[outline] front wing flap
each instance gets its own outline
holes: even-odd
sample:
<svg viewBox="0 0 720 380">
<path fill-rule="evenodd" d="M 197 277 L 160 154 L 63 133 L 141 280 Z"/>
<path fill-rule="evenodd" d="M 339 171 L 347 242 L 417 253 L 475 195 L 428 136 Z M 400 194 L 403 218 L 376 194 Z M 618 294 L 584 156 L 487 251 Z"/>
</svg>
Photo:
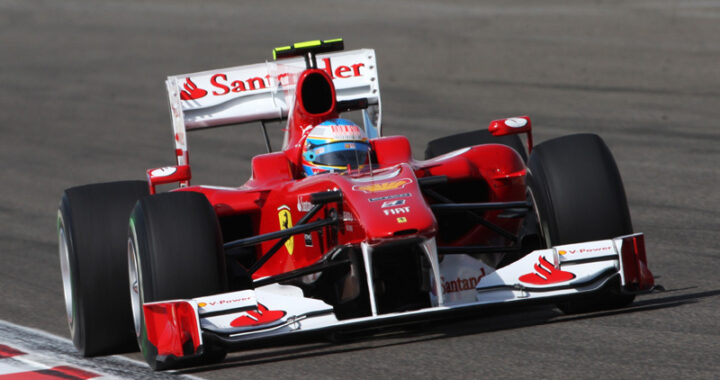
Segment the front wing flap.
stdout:
<svg viewBox="0 0 720 380">
<path fill-rule="evenodd" d="M 622 291 L 635 293 L 652 291 L 654 284 L 653 274 L 647 269 L 643 234 L 634 234 L 613 239 L 566 245 L 534 251 L 508 266 L 495 270 L 468 255 L 446 255 L 447 260 L 440 260 L 438 268 L 444 295 L 441 304 L 433 294 L 429 294 L 434 306 L 425 309 L 369 316 L 339 321 L 333 312 L 333 307 L 320 300 L 304 297 L 301 289 L 293 286 L 274 284 L 260 287 L 254 290 L 246 290 L 186 300 L 165 301 L 144 305 L 146 310 L 151 307 L 157 310 L 169 305 L 183 305 L 183 313 L 154 313 L 150 321 L 146 313 L 146 324 L 151 323 L 157 331 L 163 331 L 163 342 L 183 342 L 190 336 L 195 348 L 202 344 L 202 335 L 211 336 L 226 344 L 238 343 L 296 333 L 326 330 L 376 323 L 406 317 L 414 317 L 474 307 L 547 298 L 549 300 L 598 290 L 611 280 L 619 277 Z M 448 281 L 447 280 L 469 275 L 471 287 L 464 286 L 463 279 Z M 174 349 L 168 354 L 181 355 L 182 349 Z M 173 338 L 173 331 L 182 336 Z M 187 354 L 197 354 L 196 348 Z"/>
<path fill-rule="evenodd" d="M 510 302 L 541 298 L 564 296 L 597 290 L 612 278 L 619 276 L 624 292 L 639 292 L 651 290 L 654 284 L 653 276 L 647 268 L 644 249 L 644 241 L 642 233 L 613 239 L 558 246 L 548 249 L 534 251 L 512 264 L 495 271 L 482 280 L 476 287 L 478 302 L 485 303 Z"/>
</svg>

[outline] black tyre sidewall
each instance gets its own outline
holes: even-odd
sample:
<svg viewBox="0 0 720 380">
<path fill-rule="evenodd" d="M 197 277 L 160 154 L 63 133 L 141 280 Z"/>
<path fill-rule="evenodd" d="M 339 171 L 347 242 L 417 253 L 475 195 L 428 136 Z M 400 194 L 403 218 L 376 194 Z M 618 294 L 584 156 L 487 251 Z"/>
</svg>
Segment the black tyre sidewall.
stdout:
<svg viewBox="0 0 720 380">
<path fill-rule="evenodd" d="M 528 165 L 529 170 L 528 183 L 537 206 L 544 232 L 551 245 L 557 245 L 612 238 L 633 233 L 632 225 L 623 184 L 613 157 L 606 145 L 598 136 L 591 134 L 580 134 L 567 136 L 547 141 L 537 146 L 531 154 Z"/>
<path fill-rule="evenodd" d="M 633 233 L 633 229 L 623 184 L 612 154 L 599 136 L 591 134 L 578 134 L 553 139 L 538 145 L 530 156 L 528 164 L 528 186 L 538 214 L 538 221 L 547 247 L 589 241 L 608 239 Z M 603 288 L 592 294 L 568 300 L 557 305 L 563 312 L 571 314 L 626 306 L 633 301 L 634 296 L 620 293 L 619 281 L 613 280 Z"/>
<path fill-rule="evenodd" d="M 74 319 L 71 329 L 74 344 L 83 356 L 128 352 L 135 350 L 132 318 L 127 290 L 126 239 L 127 231 L 127 219 L 133 206 L 138 199 L 148 194 L 148 184 L 143 181 L 124 181 L 89 185 L 66 189 L 59 207 L 58 228 L 62 227 L 66 237 Z"/>
<path fill-rule="evenodd" d="M 187 299 L 221 293 L 227 290 L 226 271 L 220 231 L 217 217 L 212 207 L 203 194 L 191 192 L 174 192 L 147 197 L 138 202 L 131 215 L 129 238 L 135 243 L 135 258 L 138 270 L 140 299 L 142 303 L 176 299 Z M 149 365 L 155 369 L 166 369 L 172 367 L 174 363 L 160 363 L 156 361 L 157 351 L 148 340 L 143 316 L 137 341 Z"/>
</svg>

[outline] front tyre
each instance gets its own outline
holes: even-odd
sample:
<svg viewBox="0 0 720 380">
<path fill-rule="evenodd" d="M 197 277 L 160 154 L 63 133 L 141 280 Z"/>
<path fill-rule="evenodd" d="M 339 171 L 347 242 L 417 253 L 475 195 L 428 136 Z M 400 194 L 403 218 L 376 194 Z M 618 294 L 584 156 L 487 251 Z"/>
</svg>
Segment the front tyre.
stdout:
<svg viewBox="0 0 720 380">
<path fill-rule="evenodd" d="M 124 181 L 80 186 L 65 190 L 58 210 L 57 223 L 60 261 L 67 318 L 73 343 L 83 356 L 120 353 L 136 350 L 129 299 L 126 289 L 127 278 L 126 253 L 127 220 L 133 206 L 138 199 L 148 195 L 148 184 L 143 181 Z"/>
<path fill-rule="evenodd" d="M 553 139 L 540 144 L 534 148 L 528 162 L 529 174 L 528 178 L 530 194 L 536 207 L 540 229 L 547 247 L 578 242 L 608 239 L 633 233 L 633 229 L 622 180 L 610 150 L 599 136 L 592 134 L 578 134 Z M 573 313 L 626 306 L 633 301 L 634 296 L 620 293 L 619 284 L 613 282 L 594 295 L 558 304 L 559 309 L 567 313 Z"/>
<path fill-rule="evenodd" d="M 161 370 L 188 364 L 194 365 L 203 362 L 222 360 L 225 353 L 202 347 L 203 357 L 191 362 L 180 362 L 177 358 L 158 351 L 157 344 L 149 340 L 144 320 L 142 303 L 178 299 L 187 299 L 221 293 L 227 290 L 224 254 L 218 220 L 214 210 L 203 194 L 191 192 L 171 192 L 144 198 L 137 203 L 130 217 L 129 235 L 127 241 L 127 260 L 134 326 L 138 343 L 147 362 L 154 369 Z"/>
</svg>

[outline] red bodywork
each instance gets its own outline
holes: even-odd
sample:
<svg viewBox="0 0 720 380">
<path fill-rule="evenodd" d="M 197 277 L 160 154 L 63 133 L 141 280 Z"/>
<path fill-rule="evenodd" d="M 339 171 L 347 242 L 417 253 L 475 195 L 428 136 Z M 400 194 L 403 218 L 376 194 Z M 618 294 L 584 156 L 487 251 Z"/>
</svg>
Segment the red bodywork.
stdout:
<svg viewBox="0 0 720 380">
<path fill-rule="evenodd" d="M 526 167 L 521 157 L 510 147 L 495 144 L 479 145 L 424 161 L 414 161 L 408 139 L 401 136 L 381 137 L 370 140 L 375 159 L 371 171 L 336 174 L 322 174 L 305 178 L 300 163 L 302 145 L 313 126 L 338 116 L 335 91 L 331 77 L 321 69 L 307 69 L 298 77 L 294 108 L 289 116 L 285 145 L 281 151 L 253 157 L 251 178 L 241 187 L 232 189 L 197 186 L 182 187 L 174 191 L 191 191 L 203 193 L 214 207 L 221 222 L 226 218 L 240 215 L 249 218 L 252 231 L 244 231 L 242 237 L 264 234 L 290 227 L 309 211 L 309 194 L 339 189 L 343 194 L 342 207 L 336 211 L 343 222 L 339 228 L 327 227 L 324 232 L 293 236 L 267 263 L 253 274 L 253 279 L 287 272 L 317 263 L 333 246 L 364 243 L 372 245 L 393 239 L 424 238 L 437 237 L 439 246 L 489 245 L 509 246 L 512 242 L 480 225 L 473 226 L 464 231 L 446 236 L 439 232 L 441 225 L 429 207 L 433 200 L 426 198 L 420 190 L 418 179 L 431 176 L 447 176 L 446 192 L 463 194 L 464 199 L 454 200 L 470 202 L 526 201 Z M 484 212 L 484 218 L 513 234 L 517 233 L 522 220 L 499 218 L 500 209 Z M 178 167 L 172 178 L 176 181 L 189 180 L 189 167 Z M 265 241 L 255 248 L 258 258 L 278 241 Z M 149 169 L 148 176 L 153 191 L 155 185 L 167 181 L 165 177 L 154 179 Z M 331 205 L 326 205 L 311 221 L 326 217 Z"/>
</svg>

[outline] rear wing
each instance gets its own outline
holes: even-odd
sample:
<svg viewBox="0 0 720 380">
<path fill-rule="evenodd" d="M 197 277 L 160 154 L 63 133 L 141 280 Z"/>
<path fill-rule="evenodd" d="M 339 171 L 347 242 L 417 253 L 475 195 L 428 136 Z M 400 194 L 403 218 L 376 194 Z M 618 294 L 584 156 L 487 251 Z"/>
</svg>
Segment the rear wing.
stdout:
<svg viewBox="0 0 720 380">
<path fill-rule="evenodd" d="M 304 58 L 290 58 L 275 62 L 268 62 L 173 76 L 168 77 L 166 83 L 169 99 L 178 165 L 188 165 L 186 131 L 251 122 L 286 119 L 293 105 L 294 79 L 306 67 Z M 381 104 L 375 53 L 372 48 L 321 54 L 316 56 L 319 69 L 325 70 L 331 77 L 336 88 L 337 101 L 367 98 L 369 107 L 363 111 L 363 120 L 367 134 L 371 138 L 381 136 Z"/>
</svg>

